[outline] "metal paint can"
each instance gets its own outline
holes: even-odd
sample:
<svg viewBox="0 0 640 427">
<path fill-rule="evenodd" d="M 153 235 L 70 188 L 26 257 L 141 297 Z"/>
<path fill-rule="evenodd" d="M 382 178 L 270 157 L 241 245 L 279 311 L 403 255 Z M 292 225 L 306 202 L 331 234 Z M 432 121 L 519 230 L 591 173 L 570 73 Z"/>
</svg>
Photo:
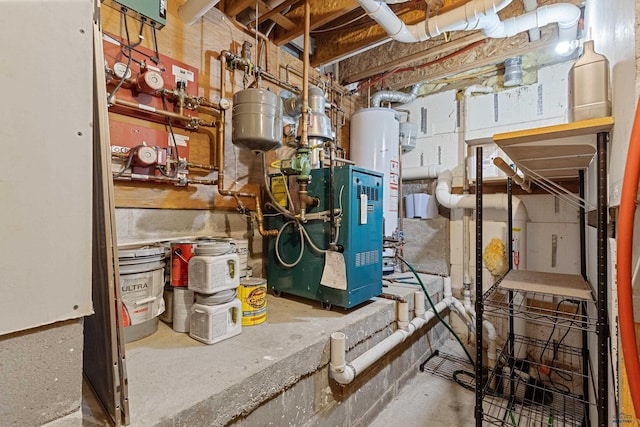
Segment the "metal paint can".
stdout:
<svg viewBox="0 0 640 427">
<path fill-rule="evenodd" d="M 247 277 L 241 280 L 238 289 L 238 297 L 242 304 L 242 326 L 248 326 L 260 324 L 266 320 L 267 302 L 267 281 L 262 278 Z"/>
<path fill-rule="evenodd" d="M 193 250 L 194 242 L 190 241 L 177 241 L 171 243 L 171 285 L 175 287 L 188 287 L 188 264 L 190 259 L 193 255 Z"/>
</svg>

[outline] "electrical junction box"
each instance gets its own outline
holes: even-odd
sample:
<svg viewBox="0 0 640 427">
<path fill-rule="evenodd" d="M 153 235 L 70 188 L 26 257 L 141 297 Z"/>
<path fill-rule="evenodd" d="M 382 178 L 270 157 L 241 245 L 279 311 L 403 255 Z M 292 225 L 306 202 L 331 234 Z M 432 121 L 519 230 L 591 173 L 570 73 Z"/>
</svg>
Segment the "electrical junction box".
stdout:
<svg viewBox="0 0 640 427">
<path fill-rule="evenodd" d="M 157 29 L 161 29 L 166 25 L 167 9 L 167 0 L 108 0 L 107 3 L 112 7 L 119 10 L 124 7 L 128 16 L 130 16 L 139 21 L 143 18 L 152 22 Z"/>
<path fill-rule="evenodd" d="M 350 308 L 382 293 L 383 209 L 383 174 L 350 165 L 335 167 L 334 179 L 335 183 L 334 200 L 336 210 L 341 207 L 343 212 L 337 245 L 342 247 L 346 270 L 346 290 L 320 285 L 325 264 L 326 255 L 311 248 L 308 242 L 301 242 L 300 232 L 295 221 L 283 227 L 288 220 L 281 216 L 267 216 L 268 229 L 282 229 L 279 238 L 269 238 L 268 286 L 276 292 L 298 296 L 345 308 Z M 330 170 L 326 168 L 312 170 L 308 192 L 311 197 L 320 197 L 320 205 L 308 213 L 329 211 L 330 183 Z M 327 249 L 331 238 L 329 221 L 309 220 L 304 226 L 309 238 L 318 249 Z M 277 241 L 281 261 L 295 266 L 287 267 L 277 258 L 275 247 Z M 281 179 L 276 186 L 284 184 Z"/>
</svg>

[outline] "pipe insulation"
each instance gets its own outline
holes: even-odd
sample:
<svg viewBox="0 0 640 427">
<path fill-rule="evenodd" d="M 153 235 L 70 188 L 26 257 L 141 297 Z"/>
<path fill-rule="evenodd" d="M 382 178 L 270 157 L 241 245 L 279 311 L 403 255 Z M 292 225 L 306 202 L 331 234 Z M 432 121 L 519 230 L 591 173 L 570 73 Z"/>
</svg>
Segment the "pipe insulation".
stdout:
<svg viewBox="0 0 640 427">
<path fill-rule="evenodd" d="M 450 31 L 463 31 L 482 30 L 487 37 L 494 38 L 510 37 L 521 32 L 544 26 L 557 21 L 559 29 L 559 42 L 574 40 L 577 36 L 578 23 L 580 16 L 580 10 L 576 5 L 561 3 L 541 7 L 520 16 L 501 21 L 497 13 L 510 4 L 512 0 L 473 0 L 460 7 L 436 16 L 432 16 L 423 22 L 412 25 L 407 25 L 397 17 L 387 4 L 374 0 L 356 0 L 366 13 L 380 25 L 393 40 L 408 43 L 412 43 L 424 41 Z"/>
<path fill-rule="evenodd" d="M 349 363 L 346 363 L 346 337 L 344 333 L 336 332 L 331 334 L 331 347 L 330 376 L 337 382 L 344 385 L 349 384 L 359 375 L 392 350 L 403 342 L 416 331 L 429 323 L 436 315 L 433 309 L 429 309 L 420 317 L 416 316 L 408 323 L 406 329 L 399 329 L 382 341 Z M 452 304 L 452 298 L 445 299 L 434 305 L 438 313 L 443 311 Z"/>
<path fill-rule="evenodd" d="M 187 25 L 192 25 L 202 18 L 207 12 L 218 4 L 220 0 L 189 0 L 178 8 L 178 15 L 181 20 Z"/>
</svg>

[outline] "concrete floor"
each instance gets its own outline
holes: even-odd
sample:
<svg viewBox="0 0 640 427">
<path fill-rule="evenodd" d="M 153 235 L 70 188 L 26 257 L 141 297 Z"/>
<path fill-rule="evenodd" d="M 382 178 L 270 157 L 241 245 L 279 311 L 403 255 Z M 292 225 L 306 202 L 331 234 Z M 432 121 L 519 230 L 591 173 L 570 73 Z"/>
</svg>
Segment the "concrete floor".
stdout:
<svg viewBox="0 0 640 427">
<path fill-rule="evenodd" d="M 474 413 L 475 393 L 465 389 L 454 382 L 450 379 L 446 379 L 428 372 L 418 372 L 413 378 L 406 383 L 399 393 L 368 427 L 386 427 L 396 425 L 406 427 L 443 426 L 460 427 L 475 427 Z M 111 427 L 110 423 L 85 383 L 83 392 L 84 396 L 82 411 L 57 422 L 50 423 L 46 427 L 62 427 L 71 425 L 86 427 Z M 455 340 L 450 340 L 440 349 L 444 353 L 463 356 Z"/>
<path fill-rule="evenodd" d="M 367 329 L 382 321 L 381 313 L 387 312 L 386 306 L 393 307 L 392 301 L 383 299 L 349 311 L 323 311 L 318 304 L 269 296 L 268 320 L 265 324 L 247 328 L 237 338 L 225 341 L 215 346 L 206 346 L 191 339 L 185 334 L 177 334 L 163 324 L 154 336 L 127 345 L 130 401 L 135 403 L 132 407 L 132 425 L 152 425 L 167 420 L 170 415 L 210 396 L 219 388 L 221 392 L 238 378 L 264 371 L 270 378 L 285 375 L 275 364 L 277 360 L 292 362 L 288 356 L 299 351 L 307 352 L 312 346 L 326 346 L 327 331 L 340 330 L 346 321 L 359 325 L 358 329 Z M 415 376 L 402 387 L 398 394 L 376 418 L 373 427 L 385 427 L 390 425 L 415 426 L 439 425 L 448 426 L 473 426 L 474 393 L 461 387 L 451 380 L 426 372 L 416 372 Z M 109 422 L 92 396 L 89 388 L 85 386 L 82 410 L 48 425 L 49 427 L 68 426 L 108 426 Z M 456 341 L 450 340 L 439 351 L 459 356 L 463 354 Z M 201 364 L 193 364 L 204 355 L 209 357 Z M 195 381 L 203 376 L 211 377 L 211 381 Z M 232 370 L 220 369 L 223 366 L 237 366 Z M 273 345 L 274 337 L 279 337 L 279 345 Z M 172 386 L 167 386 L 167 377 L 172 378 Z M 199 352 L 199 359 L 190 353 Z M 297 365 L 304 358 L 296 357 Z M 426 287 L 436 286 L 435 282 Z M 248 400 L 245 394 L 243 401 Z"/>
<path fill-rule="evenodd" d="M 473 391 L 468 390 L 457 384 L 451 379 L 446 379 L 428 372 L 418 372 L 400 391 L 396 398 L 390 402 L 369 427 L 385 427 L 392 426 L 415 427 L 438 426 L 465 427 L 475 427 L 474 413 L 475 395 Z M 463 355 L 456 340 L 449 340 L 439 351 L 461 357 Z"/>
</svg>

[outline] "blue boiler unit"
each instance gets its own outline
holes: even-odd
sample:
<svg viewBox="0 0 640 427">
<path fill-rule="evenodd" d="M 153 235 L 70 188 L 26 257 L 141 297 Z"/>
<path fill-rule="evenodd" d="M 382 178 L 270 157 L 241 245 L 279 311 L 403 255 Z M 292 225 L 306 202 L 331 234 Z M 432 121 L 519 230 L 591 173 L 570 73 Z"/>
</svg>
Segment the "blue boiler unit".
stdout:
<svg viewBox="0 0 640 427">
<path fill-rule="evenodd" d="M 267 217 L 267 224 L 270 229 L 282 229 L 279 238 L 269 238 L 268 286 L 277 293 L 290 294 L 319 301 L 328 306 L 334 305 L 345 308 L 350 308 L 382 293 L 383 207 L 383 174 L 351 165 L 334 167 L 334 207 L 342 209 L 337 246 L 343 253 L 346 269 L 346 289 L 338 289 L 320 284 L 325 264 L 325 255 L 316 251 L 302 238 L 295 220 L 283 227 L 288 220 L 281 216 Z M 308 191 L 309 195 L 320 199 L 320 205 L 308 213 L 329 211 L 330 181 L 329 168 L 312 169 Z M 330 225 L 328 221 L 310 220 L 303 227 L 316 248 L 327 249 L 330 242 Z M 275 248 L 277 242 L 280 255 L 278 260 Z M 287 267 L 282 264 L 296 264 L 292 267 Z M 302 251 L 301 259 L 296 262 Z"/>
</svg>

